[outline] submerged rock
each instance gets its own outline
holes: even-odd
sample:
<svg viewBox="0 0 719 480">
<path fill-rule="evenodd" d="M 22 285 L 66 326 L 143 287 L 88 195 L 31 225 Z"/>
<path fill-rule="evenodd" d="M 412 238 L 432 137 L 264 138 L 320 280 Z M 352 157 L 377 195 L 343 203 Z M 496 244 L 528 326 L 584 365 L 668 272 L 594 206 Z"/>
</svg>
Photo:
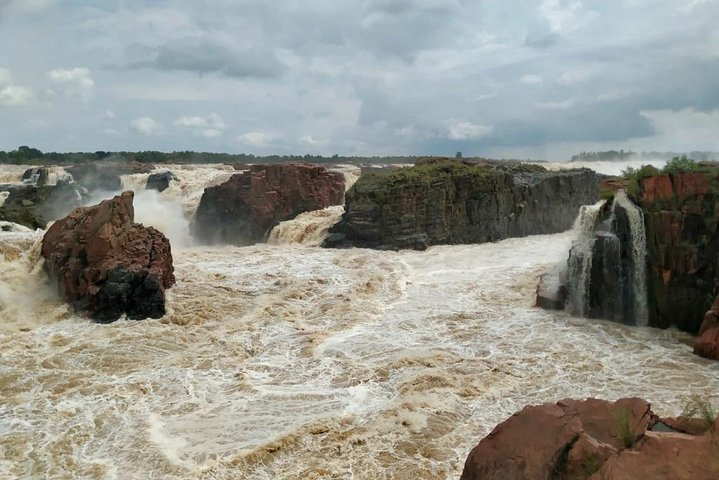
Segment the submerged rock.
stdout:
<svg viewBox="0 0 719 480">
<path fill-rule="evenodd" d="M 162 192 L 169 187 L 171 181 L 177 181 L 178 179 L 175 174 L 169 171 L 165 171 L 154 173 L 149 175 L 146 184 L 146 190 L 156 190 Z"/>
<path fill-rule="evenodd" d="M 586 169 L 557 172 L 550 172 L 541 167 L 514 163 L 473 163 L 443 158 L 420 161 L 414 167 L 399 169 L 383 174 L 364 174 L 347 193 L 344 218 L 341 223 L 331 230 L 333 244 L 384 249 L 423 249 L 436 244 L 480 243 L 527 235 L 555 233 L 569 229 L 580 205 L 596 201 L 599 195 L 599 179 L 594 172 Z"/>
<path fill-rule="evenodd" d="M 649 430 L 660 421 L 652 412 L 648 403 L 640 398 L 625 398 L 615 402 L 593 399 L 583 401 L 568 399 L 552 404 L 526 407 L 499 425 L 473 449 L 467 458 L 461 480 L 507 479 L 542 480 L 548 479 L 567 480 L 578 478 L 595 480 L 644 479 L 678 479 L 715 480 L 719 474 L 719 462 L 713 461 L 716 456 L 716 443 L 719 437 L 714 431 L 695 436 L 678 433 L 669 428 L 662 432 Z"/>
<path fill-rule="evenodd" d="M 200 202 L 192 228 L 194 236 L 202 241 L 210 243 L 228 243 L 238 245 L 247 245 L 265 241 L 273 227 L 282 221 L 289 220 L 304 212 L 322 209 L 334 205 L 343 204 L 345 179 L 341 173 L 328 171 L 324 166 L 294 163 L 287 164 L 252 165 L 248 171 L 234 175 L 226 182 L 220 185 L 206 188 Z"/>
<path fill-rule="evenodd" d="M 102 323 L 111 322 L 126 314 L 130 319 L 159 318 L 165 314 L 164 291 L 175 283 L 170 245 L 169 241 L 161 232 L 134 222 L 133 192 L 125 192 L 120 195 L 94 206 L 77 208 L 66 217 L 54 223 L 48 230 L 43 239 L 41 254 L 46 259 L 45 268 L 49 276 L 56 284 L 62 297 L 75 309 Z"/>
</svg>

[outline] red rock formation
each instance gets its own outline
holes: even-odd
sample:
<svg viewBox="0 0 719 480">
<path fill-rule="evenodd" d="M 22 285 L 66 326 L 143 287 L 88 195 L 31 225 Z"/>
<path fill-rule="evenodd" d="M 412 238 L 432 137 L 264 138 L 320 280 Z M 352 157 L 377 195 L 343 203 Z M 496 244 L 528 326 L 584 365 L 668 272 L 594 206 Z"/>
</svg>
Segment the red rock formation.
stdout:
<svg viewBox="0 0 719 480">
<path fill-rule="evenodd" d="M 124 313 L 131 319 L 158 318 L 165 314 L 164 291 L 175 283 L 169 239 L 153 228 L 134 223 L 133 192 L 125 192 L 120 195 L 94 206 L 77 208 L 66 217 L 54 223 L 43 237 L 42 254 L 46 261 L 45 268 L 51 279 L 55 281 L 62 297 L 76 309 L 101 322 L 114 321 Z"/>
<path fill-rule="evenodd" d="M 656 432 L 647 430 L 659 420 L 651 411 L 649 403 L 637 398 L 628 398 L 614 402 L 592 399 L 581 401 L 567 399 L 557 403 L 526 407 L 498 426 L 474 448 L 467 458 L 461 480 L 505 479 L 542 480 L 549 478 L 560 480 L 587 478 L 592 480 L 677 479 L 717 480 L 719 473 L 719 459 L 716 448 L 718 436 L 712 432 L 694 436 L 673 432 Z"/>
<path fill-rule="evenodd" d="M 647 237 L 648 285 L 650 293 L 650 326 L 665 327 L 676 326 L 693 334 L 699 330 L 703 316 L 709 307 L 708 299 L 713 298 L 716 293 L 714 286 L 719 270 L 716 252 L 718 238 L 716 229 L 719 212 L 715 198 L 711 193 L 716 174 L 697 172 L 664 174 L 642 179 L 639 204 L 644 213 Z"/>
<path fill-rule="evenodd" d="M 716 360 L 719 360 L 719 295 L 715 300 L 711 308 L 706 314 L 695 341 L 694 348 L 694 353 L 703 357 Z"/>
<path fill-rule="evenodd" d="M 218 186 L 206 188 L 197 210 L 193 231 L 196 237 L 207 242 L 224 242 L 239 245 L 245 245 L 265 241 L 271 229 L 279 222 L 291 219 L 303 212 L 320 209 L 343 203 L 345 187 L 344 177 L 341 173 L 328 171 L 324 166 L 294 163 L 287 164 L 251 165 L 249 171 L 234 175 L 226 182 Z"/>
<path fill-rule="evenodd" d="M 528 406 L 499 425 L 473 449 L 467 458 L 461 480 L 510 479 L 543 480 L 547 478 L 571 478 L 582 470 L 589 461 L 597 461 L 601 463 L 624 447 L 624 439 L 618 425 L 624 415 L 631 441 L 640 437 L 655 420 L 648 403 L 638 398 L 621 399 L 615 403 L 594 399 L 583 401 L 567 399 L 554 404 L 545 404 L 538 406 Z"/>
</svg>

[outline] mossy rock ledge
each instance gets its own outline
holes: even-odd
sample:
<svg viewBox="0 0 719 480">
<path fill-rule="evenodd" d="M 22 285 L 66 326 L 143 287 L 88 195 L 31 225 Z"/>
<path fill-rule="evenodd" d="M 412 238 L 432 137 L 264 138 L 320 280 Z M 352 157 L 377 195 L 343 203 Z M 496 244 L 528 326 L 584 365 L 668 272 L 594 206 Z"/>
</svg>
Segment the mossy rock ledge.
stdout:
<svg viewBox="0 0 719 480">
<path fill-rule="evenodd" d="M 459 160 L 432 158 L 418 161 L 415 166 L 395 170 L 385 174 L 364 174 L 346 194 L 345 211 L 342 221 L 333 227 L 325 246 L 351 246 L 382 249 L 424 249 L 431 245 L 480 243 L 530 235 L 557 233 L 571 228 L 580 206 L 597 202 L 599 195 L 599 177 L 589 169 L 549 171 L 540 166 L 509 162 L 471 162 Z"/>
</svg>

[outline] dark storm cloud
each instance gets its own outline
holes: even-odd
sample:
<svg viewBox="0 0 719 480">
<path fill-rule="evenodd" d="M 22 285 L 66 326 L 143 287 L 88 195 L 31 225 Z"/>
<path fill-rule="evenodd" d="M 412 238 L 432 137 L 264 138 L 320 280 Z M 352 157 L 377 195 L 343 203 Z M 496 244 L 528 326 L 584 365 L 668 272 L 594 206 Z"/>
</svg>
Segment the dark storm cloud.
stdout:
<svg viewBox="0 0 719 480">
<path fill-rule="evenodd" d="M 270 2 L 255 0 L 125 0 L 111 3 L 97 0 L 24 0 L 0 11 L 7 18 L 0 33 L 0 67 L 13 86 L 3 94 L 8 98 L 21 88 L 34 93 L 34 101 L 0 110 L 0 121 L 11 127 L 0 133 L 0 142 L 13 146 L 19 138 L 34 138 L 80 150 L 87 139 L 106 141 L 128 148 L 201 148 L 269 153 L 274 149 L 347 153 L 447 153 L 520 148 L 544 152 L 564 144 L 587 142 L 616 147 L 646 139 L 647 148 L 683 141 L 673 128 L 688 120 L 703 133 L 690 136 L 700 149 L 717 144 L 711 128 L 719 119 L 719 35 L 714 27 L 719 21 L 718 1 L 520 0 L 511 3 L 498 0 L 367 0 L 352 2 L 321 0 Z M 59 95 L 46 73 L 53 70 L 73 71 L 85 68 L 95 83 L 92 97 Z M 205 119 L 217 116 L 227 125 L 220 134 L 188 138 L 178 119 Z M 163 136 L 137 136 L 138 120 L 166 127 Z M 53 3 L 63 12 L 63 23 L 42 6 Z M 108 109 L 115 113 L 98 127 L 97 121 Z M 69 114 L 74 122 L 61 121 Z"/>
<path fill-rule="evenodd" d="M 278 77 L 285 71 L 285 67 L 272 52 L 261 48 L 230 48 L 206 39 L 185 37 L 181 39 L 170 41 L 160 47 L 145 49 L 150 51 L 153 58 L 130 64 L 129 68 L 154 68 L 167 71 L 186 71 L 200 74 L 217 73 L 232 77 L 242 78 L 246 77 L 263 78 Z"/>
</svg>

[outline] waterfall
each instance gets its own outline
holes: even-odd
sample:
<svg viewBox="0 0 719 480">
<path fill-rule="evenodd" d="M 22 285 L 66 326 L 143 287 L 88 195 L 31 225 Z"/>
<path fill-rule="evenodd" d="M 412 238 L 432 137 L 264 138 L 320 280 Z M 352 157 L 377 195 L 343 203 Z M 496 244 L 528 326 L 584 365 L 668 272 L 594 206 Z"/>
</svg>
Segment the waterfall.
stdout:
<svg viewBox="0 0 719 480">
<path fill-rule="evenodd" d="M 606 201 L 602 200 L 594 205 L 582 206 L 576 219 L 573 228 L 576 233 L 576 240 L 573 242 L 567 264 L 568 268 L 568 296 L 566 305 L 569 312 L 574 315 L 585 316 L 589 307 L 589 289 L 591 277 L 592 253 L 594 242 L 594 232 L 600 210 L 605 205 Z"/>
<path fill-rule="evenodd" d="M 627 196 L 623 190 L 618 190 L 615 195 L 615 204 L 622 208 L 626 211 L 629 224 L 630 236 L 630 248 L 629 250 L 633 267 L 632 278 L 632 285 L 634 309 L 634 323 L 638 326 L 648 326 L 648 310 L 646 268 L 646 237 L 643 213 Z"/>
</svg>

